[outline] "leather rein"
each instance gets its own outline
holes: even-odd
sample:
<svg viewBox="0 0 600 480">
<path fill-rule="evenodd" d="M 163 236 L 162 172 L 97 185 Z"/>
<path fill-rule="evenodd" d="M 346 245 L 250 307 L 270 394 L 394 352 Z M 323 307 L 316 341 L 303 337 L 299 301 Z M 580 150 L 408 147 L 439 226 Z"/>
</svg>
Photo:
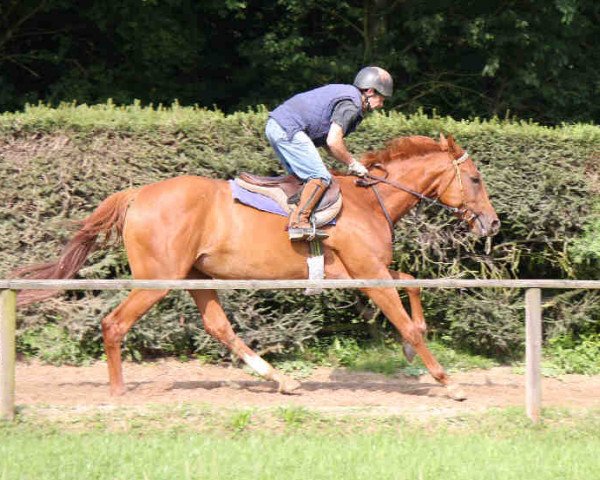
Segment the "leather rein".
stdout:
<svg viewBox="0 0 600 480">
<path fill-rule="evenodd" d="M 381 183 L 386 184 L 415 196 L 421 201 L 425 201 L 431 205 L 435 205 L 439 206 L 453 214 L 458 215 L 467 222 L 477 219 L 479 215 L 464 207 L 465 201 L 464 187 L 460 173 L 460 165 L 466 161 L 469 156 L 466 150 L 460 158 L 451 160 L 455 171 L 454 175 L 443 190 L 441 194 L 434 198 L 429 197 L 413 190 L 395 181 L 387 179 L 389 173 L 384 165 L 377 163 L 372 166 L 385 172 L 385 176 L 381 177 L 369 174 L 364 178 L 360 178 L 355 181 L 356 185 L 363 187 L 370 187 L 373 191 L 379 203 L 390 228 L 392 239 L 392 243 L 394 243 L 394 223 L 385 205 L 378 189 L 377 185 Z M 452 182 L 457 177 L 460 186 L 462 201 L 460 207 L 453 207 L 440 202 L 439 199 L 450 186 Z"/>
</svg>

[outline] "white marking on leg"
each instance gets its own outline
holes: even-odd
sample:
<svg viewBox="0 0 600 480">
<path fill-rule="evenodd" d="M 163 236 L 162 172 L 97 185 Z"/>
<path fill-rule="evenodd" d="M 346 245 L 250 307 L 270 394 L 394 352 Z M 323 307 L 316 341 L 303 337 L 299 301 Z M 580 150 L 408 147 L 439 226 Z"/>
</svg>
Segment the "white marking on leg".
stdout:
<svg viewBox="0 0 600 480">
<path fill-rule="evenodd" d="M 273 373 L 273 368 L 266 362 L 260 357 L 256 355 L 243 354 L 242 358 L 244 362 L 260 375 L 264 377 L 268 377 Z"/>
</svg>

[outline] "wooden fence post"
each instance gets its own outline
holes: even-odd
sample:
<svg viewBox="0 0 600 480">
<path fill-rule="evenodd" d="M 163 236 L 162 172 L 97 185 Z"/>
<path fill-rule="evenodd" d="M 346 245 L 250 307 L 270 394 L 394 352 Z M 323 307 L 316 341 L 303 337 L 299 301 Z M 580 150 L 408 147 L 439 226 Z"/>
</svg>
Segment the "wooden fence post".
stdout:
<svg viewBox="0 0 600 480">
<path fill-rule="evenodd" d="M 536 423 L 540 420 L 541 404 L 541 346 L 542 342 L 541 323 L 541 290 L 538 288 L 531 288 L 526 290 L 525 301 L 526 299 L 526 407 L 527 415 L 532 421 Z"/>
<path fill-rule="evenodd" d="M 16 294 L 14 290 L 0 290 L 0 419 L 5 420 L 13 420 L 15 411 L 15 363 L 16 355 L 15 342 L 16 320 Z"/>
</svg>

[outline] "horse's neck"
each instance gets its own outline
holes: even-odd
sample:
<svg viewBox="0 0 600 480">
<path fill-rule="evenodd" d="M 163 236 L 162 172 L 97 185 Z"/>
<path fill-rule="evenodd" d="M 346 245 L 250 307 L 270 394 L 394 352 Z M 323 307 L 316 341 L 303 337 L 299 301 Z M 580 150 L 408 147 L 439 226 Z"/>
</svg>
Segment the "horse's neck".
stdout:
<svg viewBox="0 0 600 480">
<path fill-rule="evenodd" d="M 429 197 L 435 197 L 440 185 L 444 181 L 447 167 L 438 156 L 421 156 L 392 163 L 388 165 L 389 179 L 413 191 Z M 389 211 L 392 219 L 396 222 L 419 202 L 419 198 L 409 193 L 388 185 L 382 193 L 386 207 Z"/>
</svg>

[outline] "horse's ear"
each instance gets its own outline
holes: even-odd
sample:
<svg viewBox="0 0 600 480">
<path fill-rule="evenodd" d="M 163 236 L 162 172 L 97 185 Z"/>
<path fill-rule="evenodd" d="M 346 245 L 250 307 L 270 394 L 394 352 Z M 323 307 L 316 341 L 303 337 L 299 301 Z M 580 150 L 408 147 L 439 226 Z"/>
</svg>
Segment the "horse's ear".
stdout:
<svg viewBox="0 0 600 480">
<path fill-rule="evenodd" d="M 458 153 L 460 149 L 459 149 L 457 144 L 452 135 L 448 135 L 448 150 L 449 152 Z"/>
<path fill-rule="evenodd" d="M 454 151 L 456 147 L 456 144 L 454 139 L 452 135 L 448 135 L 447 139 L 448 147 L 449 151 Z"/>
<path fill-rule="evenodd" d="M 442 151 L 447 151 L 448 149 L 448 142 L 446 138 L 443 133 L 440 132 L 440 138 L 439 143 Z"/>
</svg>

